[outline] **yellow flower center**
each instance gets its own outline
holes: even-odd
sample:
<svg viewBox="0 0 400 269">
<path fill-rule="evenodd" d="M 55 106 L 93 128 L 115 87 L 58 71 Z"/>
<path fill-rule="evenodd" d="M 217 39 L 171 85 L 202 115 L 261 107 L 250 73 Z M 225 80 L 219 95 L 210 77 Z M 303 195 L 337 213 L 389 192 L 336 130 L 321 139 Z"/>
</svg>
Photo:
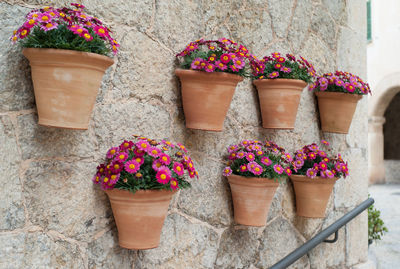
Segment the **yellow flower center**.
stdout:
<svg viewBox="0 0 400 269">
<path fill-rule="evenodd" d="M 23 30 L 21 33 L 22 37 L 23 36 L 27 34 L 27 30 Z"/>
<path fill-rule="evenodd" d="M 193 49 L 194 49 L 194 46 L 191 46 L 188 48 Z"/>
<path fill-rule="evenodd" d="M 90 39 L 92 37 L 90 35 L 86 33 L 85 35 L 84 33 L 84 36 L 85 38 Z"/>
<path fill-rule="evenodd" d="M 82 14 L 79 16 L 82 18 L 86 18 L 86 15 Z"/>
<path fill-rule="evenodd" d="M 46 26 L 46 28 L 50 28 L 54 26 L 50 23 L 47 23 Z"/>
<path fill-rule="evenodd" d="M 210 57 L 209 59 L 210 61 L 214 61 L 216 59 L 214 57 Z"/>
<path fill-rule="evenodd" d="M 119 158 L 120 159 L 122 160 L 126 157 L 124 155 L 120 155 Z"/>
<path fill-rule="evenodd" d="M 53 12 L 48 13 L 53 17 L 55 16 L 55 13 Z"/>
<path fill-rule="evenodd" d="M 51 8 L 47 6 L 42 9 L 45 11 L 47 11 Z"/>
<path fill-rule="evenodd" d="M 176 186 L 177 184 L 177 182 L 175 181 L 173 181 L 172 180 L 171 185 Z"/>
<path fill-rule="evenodd" d="M 129 164 L 129 168 L 131 169 L 135 169 L 135 165 L 133 164 Z"/>
<path fill-rule="evenodd" d="M 162 166 L 162 164 L 160 163 L 156 163 L 156 167 L 158 168 Z"/>
<path fill-rule="evenodd" d="M 106 178 L 105 176 L 104 181 L 106 184 L 109 180 L 109 178 L 107 177 Z"/>
<path fill-rule="evenodd" d="M 30 24 L 28 25 L 33 25 L 35 22 L 36 21 L 32 19 L 31 20 L 30 19 L 28 23 Z"/>
<path fill-rule="evenodd" d="M 143 143 L 142 142 L 141 147 L 146 148 L 147 148 L 147 144 Z"/>
<path fill-rule="evenodd" d="M 176 169 L 177 171 L 181 171 L 181 167 L 179 166 L 177 166 Z"/>
<path fill-rule="evenodd" d="M 42 16 L 42 20 L 45 21 L 47 21 L 49 19 L 48 16 L 44 15 L 46 16 Z"/>
<path fill-rule="evenodd" d="M 255 169 L 256 172 L 260 171 L 260 170 L 257 166 Z"/>
<path fill-rule="evenodd" d="M 37 18 L 38 16 L 38 14 L 33 14 L 32 16 L 33 18 Z"/>
<path fill-rule="evenodd" d="M 166 156 L 163 156 L 162 159 L 163 161 L 167 161 L 168 160 Z"/>
<path fill-rule="evenodd" d="M 116 179 L 117 176 L 116 175 L 112 175 L 111 178 L 112 180 Z"/>
<path fill-rule="evenodd" d="M 102 29 L 99 29 L 99 33 L 100 33 L 104 34 L 105 33 L 104 29 L 100 28 Z"/>
<path fill-rule="evenodd" d="M 15 36 L 11 39 L 14 41 L 16 41 L 18 39 L 17 36 Z"/>
<path fill-rule="evenodd" d="M 120 168 L 119 164 L 115 164 L 114 167 L 115 169 L 119 169 Z"/>
<path fill-rule="evenodd" d="M 136 173 L 135 176 L 137 177 L 141 177 L 143 175 L 140 173 Z"/>
<path fill-rule="evenodd" d="M 83 31 L 83 29 L 77 29 L 78 34 L 79 33 L 82 33 Z"/>
<path fill-rule="evenodd" d="M 166 175 L 165 174 L 161 174 L 163 175 L 160 175 L 160 178 L 164 180 L 166 179 Z"/>
</svg>

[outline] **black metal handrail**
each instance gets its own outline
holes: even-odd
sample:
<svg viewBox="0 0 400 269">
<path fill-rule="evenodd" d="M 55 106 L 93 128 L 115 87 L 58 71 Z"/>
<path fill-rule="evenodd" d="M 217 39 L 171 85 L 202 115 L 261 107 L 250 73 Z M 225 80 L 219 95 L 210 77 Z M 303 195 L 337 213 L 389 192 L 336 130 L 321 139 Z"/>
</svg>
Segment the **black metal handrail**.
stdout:
<svg viewBox="0 0 400 269">
<path fill-rule="evenodd" d="M 282 269 L 287 267 L 295 262 L 310 251 L 315 247 L 324 241 L 328 243 L 333 243 L 337 241 L 337 233 L 339 229 L 345 225 L 354 218 L 360 214 L 371 205 L 375 202 L 373 198 L 369 198 L 363 202 L 338 220 L 322 231 L 298 248 L 289 254 L 281 260 L 269 268 L 272 269 Z M 326 240 L 330 235 L 335 234 L 335 239 L 331 240 Z"/>
</svg>

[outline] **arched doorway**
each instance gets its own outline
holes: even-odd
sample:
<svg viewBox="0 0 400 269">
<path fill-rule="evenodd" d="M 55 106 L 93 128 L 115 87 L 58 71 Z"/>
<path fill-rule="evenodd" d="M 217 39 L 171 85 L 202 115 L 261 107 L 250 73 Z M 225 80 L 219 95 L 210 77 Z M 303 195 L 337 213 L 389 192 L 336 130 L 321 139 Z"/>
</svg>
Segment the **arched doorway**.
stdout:
<svg viewBox="0 0 400 269">
<path fill-rule="evenodd" d="M 394 73 L 382 79 L 373 92 L 374 96 L 369 99 L 369 126 L 368 130 L 369 156 L 369 184 L 378 183 L 385 183 L 385 174 L 384 149 L 385 145 L 384 140 L 384 134 L 385 114 L 394 97 L 400 92 L 400 73 Z M 390 114 L 396 113 L 395 112 L 391 112 Z M 393 123 L 392 118 L 390 123 Z M 390 125 L 386 125 L 387 128 Z M 394 111 L 394 109 L 389 110 Z"/>
</svg>

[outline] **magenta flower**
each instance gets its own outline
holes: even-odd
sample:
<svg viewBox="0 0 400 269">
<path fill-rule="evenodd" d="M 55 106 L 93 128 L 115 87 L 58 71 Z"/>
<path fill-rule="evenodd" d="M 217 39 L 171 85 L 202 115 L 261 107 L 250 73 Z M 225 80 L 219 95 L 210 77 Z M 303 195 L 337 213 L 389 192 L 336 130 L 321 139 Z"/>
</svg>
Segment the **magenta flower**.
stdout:
<svg viewBox="0 0 400 269">
<path fill-rule="evenodd" d="M 274 66 L 274 68 L 280 70 L 282 68 L 282 64 L 278 63 L 277 62 Z"/>
<path fill-rule="evenodd" d="M 272 163 L 272 161 L 267 157 L 265 156 L 261 158 L 261 163 L 262 163 L 267 166 L 271 165 Z"/>
<path fill-rule="evenodd" d="M 179 188 L 179 186 L 178 181 L 174 178 L 172 178 L 170 182 L 170 185 L 171 189 L 175 190 Z"/>
<path fill-rule="evenodd" d="M 242 69 L 245 65 L 245 61 L 241 58 L 237 57 L 239 58 L 234 59 L 234 66 L 238 68 L 238 69 Z"/>
<path fill-rule="evenodd" d="M 244 151 L 241 151 L 237 152 L 237 156 L 236 154 L 237 158 L 242 159 L 246 156 L 246 153 Z"/>
<path fill-rule="evenodd" d="M 162 154 L 159 154 L 159 159 L 161 162 L 162 163 L 165 165 L 169 165 L 171 161 L 171 160 L 170 156 L 164 153 L 160 153 Z"/>
<path fill-rule="evenodd" d="M 229 66 L 229 68 L 234 72 L 239 72 L 239 69 L 234 65 Z"/>
<path fill-rule="evenodd" d="M 184 173 L 184 166 L 182 164 L 178 162 L 174 162 L 173 166 L 173 170 L 178 176 L 182 176 Z"/>
<path fill-rule="evenodd" d="M 261 156 L 265 153 L 261 150 L 257 150 L 259 151 L 256 151 L 256 155 L 259 156 Z"/>
<path fill-rule="evenodd" d="M 134 152 L 135 156 L 139 157 L 137 156 L 143 156 L 145 153 L 145 151 L 141 149 L 140 149 L 137 147 L 135 147 L 133 151 L 133 154 Z"/>
<path fill-rule="evenodd" d="M 322 162 L 319 163 L 319 169 L 323 171 L 327 170 L 328 168 L 326 163 L 322 161 Z"/>
<path fill-rule="evenodd" d="M 192 62 L 191 64 L 191 68 L 194 70 L 197 70 L 202 69 L 201 63 L 203 62 L 203 59 L 199 58 L 195 58 Z"/>
<path fill-rule="evenodd" d="M 98 26 L 96 25 L 93 29 L 95 33 L 99 36 L 103 38 L 105 38 L 109 36 L 108 30 L 104 27 L 102 26 Z"/>
<path fill-rule="evenodd" d="M 49 31 L 57 28 L 58 26 L 58 24 L 54 22 L 47 22 L 49 23 L 45 23 L 40 26 L 40 28 L 44 31 Z"/>
<path fill-rule="evenodd" d="M 242 172 L 246 172 L 248 170 L 246 165 L 242 164 L 244 165 L 241 165 L 239 169 L 241 173 Z"/>
<path fill-rule="evenodd" d="M 323 158 L 327 156 L 327 154 L 323 151 L 318 151 L 318 155 L 322 157 Z"/>
<path fill-rule="evenodd" d="M 231 58 L 230 54 L 225 53 L 220 56 L 220 61 L 225 64 L 227 64 L 231 59 Z"/>
<path fill-rule="evenodd" d="M 116 156 L 115 158 L 119 161 L 123 161 L 127 160 L 128 156 L 129 155 L 125 152 L 119 152 Z"/>
<path fill-rule="evenodd" d="M 216 61 L 215 64 L 217 69 L 218 67 L 218 69 L 223 71 L 225 70 L 229 67 L 228 66 L 220 61 Z"/>
<path fill-rule="evenodd" d="M 287 153 L 284 155 L 287 161 L 291 162 L 293 160 L 292 156 L 288 153 Z"/>
<path fill-rule="evenodd" d="M 342 171 L 342 167 L 341 163 L 336 163 L 335 166 L 336 171 L 341 172 Z"/>
<path fill-rule="evenodd" d="M 237 153 L 236 152 L 232 152 L 229 156 L 229 158 L 228 156 L 229 160 L 233 160 L 237 159 Z"/>
<path fill-rule="evenodd" d="M 302 159 L 296 159 L 296 161 L 294 163 L 295 167 L 299 169 L 304 165 L 304 160 Z"/>
<path fill-rule="evenodd" d="M 274 171 L 280 175 L 281 174 L 285 171 L 284 170 L 281 165 L 277 164 L 275 164 L 274 167 Z"/>
<path fill-rule="evenodd" d="M 270 78 L 275 78 L 279 76 L 279 72 L 275 71 L 271 73 L 267 76 Z"/>
<path fill-rule="evenodd" d="M 23 26 L 24 27 L 28 29 L 30 29 L 34 27 L 36 25 L 37 25 L 38 22 L 37 21 L 33 19 L 30 19 L 24 23 Z"/>
<path fill-rule="evenodd" d="M 251 161 L 253 162 L 249 162 L 247 165 L 247 168 L 249 171 L 253 171 L 254 167 L 255 167 L 259 164 L 254 161 Z"/>
<path fill-rule="evenodd" d="M 290 168 L 286 168 L 285 171 L 285 172 L 288 176 L 292 175 L 292 172 Z"/>
<path fill-rule="evenodd" d="M 345 83 L 345 87 L 348 92 L 350 93 L 354 93 L 355 89 L 356 89 L 353 84 L 349 83 Z"/>
<path fill-rule="evenodd" d="M 279 70 L 285 73 L 290 73 L 292 71 L 291 68 L 287 67 L 283 66 L 285 67 L 283 67 Z"/>
<path fill-rule="evenodd" d="M 154 160 L 152 164 L 152 166 L 153 170 L 157 171 L 161 170 L 160 169 L 163 165 L 159 159 L 155 160 Z"/>
<path fill-rule="evenodd" d="M 335 82 L 335 85 L 341 87 L 343 87 L 345 84 L 343 80 L 339 79 L 338 78 Z"/>
<path fill-rule="evenodd" d="M 231 145 L 228 147 L 228 151 L 229 153 L 236 152 L 238 149 L 238 145 Z"/>
<path fill-rule="evenodd" d="M 92 179 L 93 183 L 98 184 L 100 183 L 101 175 L 98 173 L 96 173 Z"/>
<path fill-rule="evenodd" d="M 263 171 L 262 165 L 261 167 L 259 164 L 256 164 L 250 172 L 251 172 L 255 175 L 261 175 Z"/>
<path fill-rule="evenodd" d="M 123 162 L 118 160 L 114 160 L 110 165 L 110 171 L 115 174 L 117 174 L 121 172 L 124 166 Z"/>
<path fill-rule="evenodd" d="M 166 184 L 170 181 L 171 177 L 171 172 L 168 167 L 163 166 L 157 171 L 156 176 L 157 182 L 158 182 L 165 185 Z"/>
<path fill-rule="evenodd" d="M 328 146 L 331 144 L 329 142 L 325 140 L 321 140 L 321 143 Z"/>
<path fill-rule="evenodd" d="M 225 167 L 223 172 L 223 176 L 230 176 L 232 173 L 232 169 L 229 167 Z"/>
<path fill-rule="evenodd" d="M 144 150 L 142 151 L 147 152 L 151 146 L 150 145 L 147 140 L 141 140 L 136 143 L 136 147 L 140 150 Z"/>
<path fill-rule="evenodd" d="M 330 170 L 326 170 L 325 173 L 328 178 L 333 178 L 334 177 L 334 173 Z"/>
<path fill-rule="evenodd" d="M 131 161 L 127 161 L 124 166 L 125 167 L 125 171 L 126 171 L 131 174 L 136 173 L 140 168 L 140 164 L 134 160 L 129 160 Z"/>
<path fill-rule="evenodd" d="M 87 41 L 91 41 L 93 38 L 93 36 L 88 33 L 85 33 L 81 36 Z"/>
<path fill-rule="evenodd" d="M 208 62 L 207 64 L 206 62 L 205 71 L 208 72 L 214 72 L 214 71 L 216 67 L 215 65 L 210 62 Z"/>
<path fill-rule="evenodd" d="M 250 162 L 255 160 L 255 155 L 252 153 L 250 152 L 246 154 L 246 159 Z"/>
<path fill-rule="evenodd" d="M 316 177 L 317 171 L 311 168 L 309 168 L 306 173 L 306 176 L 310 178 L 312 178 Z"/>
<path fill-rule="evenodd" d="M 37 18 L 38 21 L 44 23 L 46 23 L 50 21 L 52 17 L 51 16 L 51 15 L 46 12 L 45 13 L 39 14 Z"/>
<path fill-rule="evenodd" d="M 119 152 L 119 148 L 117 147 L 113 147 L 109 149 L 106 155 L 107 158 L 110 159 L 111 159 Z"/>
<path fill-rule="evenodd" d="M 318 80 L 319 86 L 320 84 L 320 89 L 321 91 L 325 91 L 327 88 L 329 84 L 327 79 L 323 77 L 322 77 Z"/>
<path fill-rule="evenodd" d="M 283 63 L 287 60 L 283 57 L 278 57 L 277 60 L 279 63 Z"/>
<path fill-rule="evenodd" d="M 148 149 L 148 152 L 147 152 L 150 156 L 155 157 L 157 157 L 161 154 L 161 150 L 159 148 L 152 146 Z"/>
<path fill-rule="evenodd" d="M 317 156 L 316 153 L 312 152 L 311 151 L 308 155 L 308 157 L 309 159 L 314 160 L 316 157 Z"/>
<path fill-rule="evenodd" d="M 134 144 L 132 143 L 134 142 L 130 141 L 124 140 L 124 142 L 120 144 L 119 149 L 123 150 L 127 150 L 132 148 Z"/>
</svg>

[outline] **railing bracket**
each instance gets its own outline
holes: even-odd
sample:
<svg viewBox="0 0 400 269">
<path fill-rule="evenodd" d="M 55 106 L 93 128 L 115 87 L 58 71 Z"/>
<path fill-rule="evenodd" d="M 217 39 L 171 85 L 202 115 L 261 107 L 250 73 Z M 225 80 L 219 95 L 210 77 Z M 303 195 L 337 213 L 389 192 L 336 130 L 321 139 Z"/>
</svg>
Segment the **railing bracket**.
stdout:
<svg viewBox="0 0 400 269">
<path fill-rule="evenodd" d="M 336 230 L 336 232 L 334 234 L 334 238 L 332 239 L 326 239 L 322 242 L 329 243 L 335 243 L 338 239 L 338 230 Z"/>
</svg>

